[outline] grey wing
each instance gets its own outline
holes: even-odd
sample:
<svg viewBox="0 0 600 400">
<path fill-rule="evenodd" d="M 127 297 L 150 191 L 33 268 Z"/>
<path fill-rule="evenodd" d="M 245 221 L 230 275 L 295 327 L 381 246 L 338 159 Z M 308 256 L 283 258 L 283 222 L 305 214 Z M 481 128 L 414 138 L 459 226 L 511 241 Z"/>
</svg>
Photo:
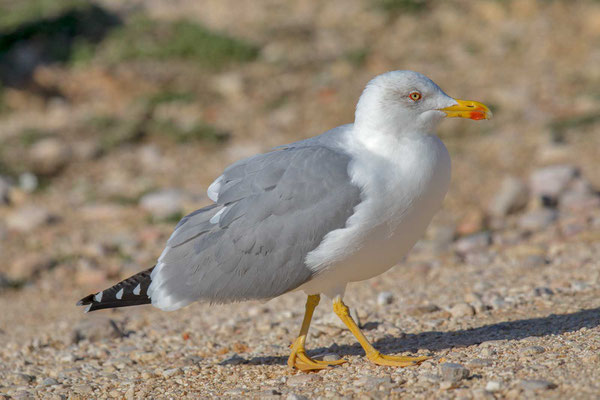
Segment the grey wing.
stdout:
<svg viewBox="0 0 600 400">
<path fill-rule="evenodd" d="M 217 203 L 196 211 L 185 217 L 178 224 L 152 274 L 152 281 L 148 293 L 154 305 L 165 310 L 177 309 L 196 300 L 203 300 L 218 303 L 256 299 L 270 299 L 294 289 L 311 279 L 312 272 L 304 263 L 305 255 L 316 248 L 328 232 L 344 227 L 354 208 L 360 201 L 360 189 L 352 183 L 348 175 L 349 156 L 339 151 L 320 146 L 294 147 L 255 156 L 231 165 L 209 190 Z"/>
</svg>

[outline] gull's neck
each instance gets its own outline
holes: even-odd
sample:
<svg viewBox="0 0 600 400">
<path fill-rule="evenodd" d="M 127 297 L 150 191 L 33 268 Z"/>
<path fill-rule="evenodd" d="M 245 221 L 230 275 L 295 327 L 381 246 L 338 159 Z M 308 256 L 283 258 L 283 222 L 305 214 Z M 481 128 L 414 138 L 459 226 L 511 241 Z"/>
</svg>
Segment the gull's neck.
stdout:
<svg viewBox="0 0 600 400">
<path fill-rule="evenodd" d="M 418 142 L 429 136 L 425 133 L 402 125 L 397 121 L 390 119 L 382 121 L 372 117 L 369 121 L 361 121 L 355 122 L 352 131 L 352 137 L 362 150 L 369 150 L 369 152 L 380 156 L 393 158 L 410 142 Z"/>
</svg>

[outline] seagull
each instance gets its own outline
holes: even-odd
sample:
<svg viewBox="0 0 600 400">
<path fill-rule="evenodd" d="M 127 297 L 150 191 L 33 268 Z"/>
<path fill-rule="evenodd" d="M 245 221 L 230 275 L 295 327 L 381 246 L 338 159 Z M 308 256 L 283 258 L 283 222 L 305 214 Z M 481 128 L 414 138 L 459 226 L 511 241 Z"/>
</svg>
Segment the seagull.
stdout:
<svg viewBox="0 0 600 400">
<path fill-rule="evenodd" d="M 215 304 L 255 300 L 266 301 L 292 291 L 303 291 L 308 296 L 300 332 L 292 345 L 288 365 L 303 371 L 318 370 L 341 364 L 347 360 L 324 361 L 312 359 L 306 354 L 305 343 L 312 316 L 322 294 L 332 300 L 334 311 L 360 343 L 370 361 L 379 365 L 404 367 L 418 364 L 428 358 L 385 355 L 376 350 L 360 330 L 342 299 L 347 283 L 365 280 L 380 275 L 401 260 L 423 234 L 447 193 L 451 175 L 451 160 L 446 147 L 434 133 L 436 126 L 446 117 L 459 117 L 475 120 L 490 119 L 493 113 L 480 102 L 455 99 L 447 95 L 429 78 L 414 71 L 391 71 L 375 77 L 367 84 L 357 104 L 354 123 L 339 126 L 315 137 L 278 147 L 267 153 L 255 155 L 232 164 L 208 187 L 207 194 L 213 203 L 182 218 L 176 226 L 155 266 L 130 277 L 105 290 L 84 297 L 76 305 L 87 306 L 86 311 L 146 304 L 168 311 L 176 310 L 198 300 Z"/>
</svg>

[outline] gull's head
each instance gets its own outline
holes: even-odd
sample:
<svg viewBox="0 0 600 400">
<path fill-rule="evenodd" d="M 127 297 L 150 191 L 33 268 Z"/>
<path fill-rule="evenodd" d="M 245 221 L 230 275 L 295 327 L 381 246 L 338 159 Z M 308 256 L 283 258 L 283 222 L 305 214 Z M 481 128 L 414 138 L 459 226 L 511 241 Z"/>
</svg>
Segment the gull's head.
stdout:
<svg viewBox="0 0 600 400">
<path fill-rule="evenodd" d="M 370 81 L 363 92 L 357 105 L 355 123 L 356 127 L 377 130 L 383 133 L 432 133 L 439 122 L 446 117 L 456 117 L 467 118 L 475 120 L 490 119 L 492 114 L 488 107 L 476 101 L 454 99 L 446 94 L 431 80 L 418 72 L 408 71 L 391 71 L 378 76 Z"/>
</svg>

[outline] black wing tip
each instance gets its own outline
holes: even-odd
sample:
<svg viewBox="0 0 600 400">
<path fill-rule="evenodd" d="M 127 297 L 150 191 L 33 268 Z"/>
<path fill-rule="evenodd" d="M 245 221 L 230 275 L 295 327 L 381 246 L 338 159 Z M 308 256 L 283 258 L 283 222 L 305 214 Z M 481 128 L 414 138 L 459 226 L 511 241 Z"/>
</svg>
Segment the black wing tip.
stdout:
<svg viewBox="0 0 600 400">
<path fill-rule="evenodd" d="M 91 294 L 79 300 L 76 304 L 76 306 L 82 306 L 91 304 L 94 302 L 94 298 L 95 294 Z"/>
<path fill-rule="evenodd" d="M 151 273 L 154 267 L 144 270 L 118 283 L 107 289 L 84 297 L 77 302 L 75 306 L 87 306 L 84 312 L 88 312 L 103 309 L 125 307 L 151 303 L 150 299 L 147 295 L 147 290 L 151 281 Z"/>
</svg>

